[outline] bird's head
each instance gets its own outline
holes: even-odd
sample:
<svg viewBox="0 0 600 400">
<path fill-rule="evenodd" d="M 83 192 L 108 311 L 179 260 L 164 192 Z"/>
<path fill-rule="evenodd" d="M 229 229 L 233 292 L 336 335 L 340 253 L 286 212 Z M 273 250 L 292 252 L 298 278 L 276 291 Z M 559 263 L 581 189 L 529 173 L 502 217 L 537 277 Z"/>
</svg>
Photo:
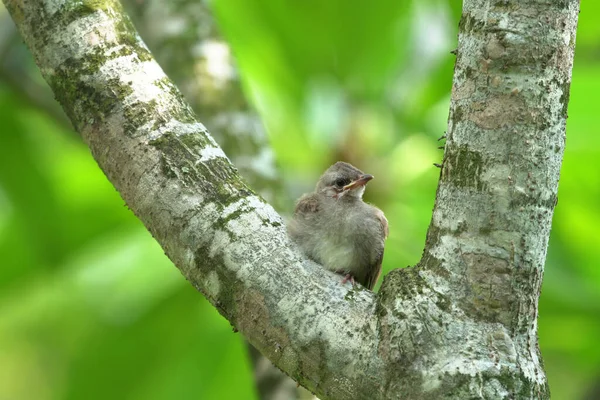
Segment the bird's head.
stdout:
<svg viewBox="0 0 600 400">
<path fill-rule="evenodd" d="M 316 187 L 316 191 L 330 197 L 338 199 L 343 196 L 361 199 L 365 190 L 365 186 L 374 176 L 366 174 L 348 163 L 342 162 L 337 162 L 326 170 L 319 180 Z"/>
</svg>

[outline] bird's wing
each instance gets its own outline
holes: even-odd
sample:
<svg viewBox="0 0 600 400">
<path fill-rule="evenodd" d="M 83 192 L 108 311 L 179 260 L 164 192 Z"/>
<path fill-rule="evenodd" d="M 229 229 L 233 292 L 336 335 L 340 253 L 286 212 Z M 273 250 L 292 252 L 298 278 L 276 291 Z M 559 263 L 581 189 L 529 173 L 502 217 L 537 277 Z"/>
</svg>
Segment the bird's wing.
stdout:
<svg viewBox="0 0 600 400">
<path fill-rule="evenodd" d="M 319 204 L 315 194 L 310 194 L 302 196 L 296 205 L 294 213 L 296 217 L 300 213 L 304 214 L 311 213 L 315 213 L 319 211 Z"/>
<path fill-rule="evenodd" d="M 384 248 L 382 245 L 381 251 L 378 257 L 372 266 L 369 267 L 367 275 L 365 279 L 365 286 L 372 291 L 381 273 L 381 270 L 384 253 Z M 388 222 L 382 211 L 379 209 L 376 215 L 380 222 L 383 235 L 383 240 L 387 239 L 389 233 L 389 229 Z"/>
</svg>

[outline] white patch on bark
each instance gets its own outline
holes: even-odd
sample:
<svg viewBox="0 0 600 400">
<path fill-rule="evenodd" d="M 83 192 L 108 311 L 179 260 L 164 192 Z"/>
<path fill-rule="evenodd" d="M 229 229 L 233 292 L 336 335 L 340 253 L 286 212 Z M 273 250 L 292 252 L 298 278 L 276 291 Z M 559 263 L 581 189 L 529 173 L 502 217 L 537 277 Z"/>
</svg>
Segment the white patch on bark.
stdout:
<svg viewBox="0 0 600 400">
<path fill-rule="evenodd" d="M 147 137 L 148 141 L 155 140 L 167 133 L 174 133 L 178 136 L 183 136 L 191 134 L 200 134 L 206 135 L 210 143 L 214 144 L 214 140 L 208 133 L 208 131 L 202 123 L 198 122 L 182 122 L 172 118 L 171 120 L 163 124 L 157 129 L 154 128 L 155 122 L 153 119 L 140 128 L 140 132 L 148 132 L 143 136 Z"/>
<path fill-rule="evenodd" d="M 70 58 L 77 59 L 90 51 L 90 48 L 99 47 L 108 48 L 116 42 L 116 38 L 114 24 L 113 20 L 103 13 L 95 13 L 73 21 L 61 31 L 54 34 L 50 39 L 54 42 L 46 46 L 41 46 L 41 53 L 45 62 L 42 68 L 46 71 L 57 68 Z M 72 40 L 73 37 L 81 38 L 78 40 Z M 56 4 L 53 2 L 48 2 L 48 4 Z"/>
<path fill-rule="evenodd" d="M 163 99 L 164 89 L 156 85 L 156 82 L 167 77 L 159 65 L 153 60 L 144 62 L 140 62 L 136 53 L 108 60 L 100 69 L 100 73 L 109 76 L 114 76 L 119 79 L 124 84 L 130 86 L 133 91 L 125 100 L 126 105 L 134 104 L 137 102 L 149 102 L 153 100 L 158 101 L 158 104 L 164 103 Z"/>
<path fill-rule="evenodd" d="M 229 235 L 226 231 L 218 229 L 214 234 L 209 250 L 209 257 L 214 258 L 223 248 L 228 246 L 232 243 Z"/>
<path fill-rule="evenodd" d="M 207 277 L 205 281 L 205 288 L 207 295 L 214 299 L 218 297 L 220 290 L 220 283 L 219 278 L 217 273 L 214 270 L 209 272 Z"/>
<path fill-rule="evenodd" d="M 204 163 L 216 158 L 223 158 L 228 160 L 228 159 L 224 152 L 218 147 L 206 147 L 200 150 L 200 159 L 196 161 L 196 164 L 200 163 Z"/>
</svg>

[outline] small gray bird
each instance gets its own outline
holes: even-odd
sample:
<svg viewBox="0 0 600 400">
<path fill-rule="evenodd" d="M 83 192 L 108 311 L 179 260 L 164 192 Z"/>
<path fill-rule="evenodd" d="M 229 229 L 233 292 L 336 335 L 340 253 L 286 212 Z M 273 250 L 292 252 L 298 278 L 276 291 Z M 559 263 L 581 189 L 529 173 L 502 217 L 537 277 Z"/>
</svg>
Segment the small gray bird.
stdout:
<svg viewBox="0 0 600 400">
<path fill-rule="evenodd" d="M 303 195 L 297 202 L 293 218 L 288 225 L 288 233 L 303 251 L 307 257 L 320 264 L 329 270 L 345 275 L 342 283 L 357 281 L 372 291 L 380 274 L 384 251 L 384 242 L 388 235 L 388 223 L 382 211 L 362 200 L 366 185 L 373 177 L 344 162 L 337 162 L 325 171 L 317 183 L 315 192 Z"/>
</svg>

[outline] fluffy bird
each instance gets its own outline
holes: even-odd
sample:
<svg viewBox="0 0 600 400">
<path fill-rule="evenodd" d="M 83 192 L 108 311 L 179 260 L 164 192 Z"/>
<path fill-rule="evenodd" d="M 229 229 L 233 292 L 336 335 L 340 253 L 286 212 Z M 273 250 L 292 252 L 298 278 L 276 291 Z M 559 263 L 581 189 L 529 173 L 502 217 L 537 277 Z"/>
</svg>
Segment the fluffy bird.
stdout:
<svg viewBox="0 0 600 400">
<path fill-rule="evenodd" d="M 384 251 L 384 244 L 388 234 L 388 222 L 381 210 L 364 202 L 362 198 L 366 185 L 374 177 L 345 162 L 337 162 L 326 170 L 319 180 L 313 193 L 303 195 L 297 202 L 294 214 L 288 225 L 288 233 L 308 258 L 337 273 L 344 275 L 343 283 L 356 281 L 372 291 L 380 274 Z"/>
</svg>

